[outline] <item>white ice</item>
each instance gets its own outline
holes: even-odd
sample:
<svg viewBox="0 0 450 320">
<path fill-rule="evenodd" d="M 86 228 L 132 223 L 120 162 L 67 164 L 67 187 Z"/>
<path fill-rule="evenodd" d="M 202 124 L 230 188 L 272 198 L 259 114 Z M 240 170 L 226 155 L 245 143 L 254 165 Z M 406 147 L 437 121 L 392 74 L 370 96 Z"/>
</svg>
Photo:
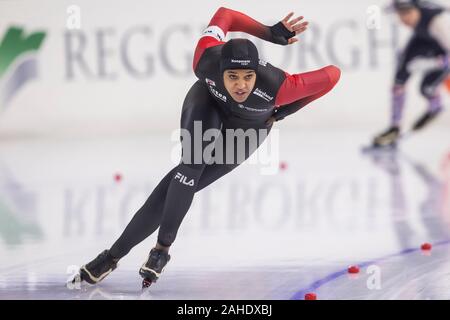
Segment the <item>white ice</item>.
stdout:
<svg viewBox="0 0 450 320">
<path fill-rule="evenodd" d="M 112 137 L 108 139 L 30 139 L 0 140 L 0 299 L 302 299 L 305 292 L 313 291 L 322 299 L 450 299 L 450 215 L 450 130 L 432 128 L 405 141 L 397 152 L 362 154 L 360 148 L 370 140 L 370 132 L 338 132 L 280 131 L 280 161 L 287 162 L 288 168 L 274 175 L 261 175 L 261 166 L 245 164 L 198 194 L 184 221 L 171 251 L 172 259 L 158 282 L 145 293 L 141 292 L 138 270 L 156 239 L 155 233 L 120 261 L 118 269 L 97 286 L 82 285 L 80 289 L 68 289 L 65 282 L 76 268 L 110 246 L 165 173 L 175 165 L 170 161 L 173 144 L 167 136 Z M 363 264 L 357 278 L 346 275 L 347 266 Z M 426 242 L 434 244 L 432 252 L 422 252 L 419 247 Z M 116 173 L 124 175 L 121 182 L 113 180 Z"/>
</svg>

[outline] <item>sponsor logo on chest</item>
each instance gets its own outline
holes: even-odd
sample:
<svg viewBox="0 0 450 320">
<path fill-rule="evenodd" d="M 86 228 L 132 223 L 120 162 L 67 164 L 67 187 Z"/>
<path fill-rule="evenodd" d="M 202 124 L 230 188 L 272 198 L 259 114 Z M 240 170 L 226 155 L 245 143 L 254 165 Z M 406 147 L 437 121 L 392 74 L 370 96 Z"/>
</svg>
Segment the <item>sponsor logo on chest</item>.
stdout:
<svg viewBox="0 0 450 320">
<path fill-rule="evenodd" d="M 273 100 L 273 96 L 271 96 L 265 92 L 258 88 L 252 93 L 260 97 L 266 101 L 269 102 Z"/>
<path fill-rule="evenodd" d="M 259 109 L 253 108 L 240 104 L 238 104 L 238 107 L 241 109 L 243 109 L 254 112 L 265 112 L 269 110 L 270 109 L 265 108 Z"/>
<path fill-rule="evenodd" d="M 216 97 L 221 100 L 225 102 L 227 102 L 227 97 L 223 94 L 218 91 L 211 85 L 208 86 L 211 93 Z"/>
</svg>

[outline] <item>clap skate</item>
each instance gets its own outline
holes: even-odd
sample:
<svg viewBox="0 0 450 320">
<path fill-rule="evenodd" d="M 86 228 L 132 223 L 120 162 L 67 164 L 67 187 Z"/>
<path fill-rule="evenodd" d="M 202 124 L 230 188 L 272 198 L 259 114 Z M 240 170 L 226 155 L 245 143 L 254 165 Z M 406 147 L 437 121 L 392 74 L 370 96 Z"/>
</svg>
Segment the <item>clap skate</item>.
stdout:
<svg viewBox="0 0 450 320">
<path fill-rule="evenodd" d="M 139 272 L 143 279 L 142 284 L 143 289 L 150 287 L 151 284 L 157 281 L 164 268 L 170 259 L 170 255 L 166 251 L 153 248 L 150 252 L 148 258 L 144 263 L 140 269 Z"/>
</svg>

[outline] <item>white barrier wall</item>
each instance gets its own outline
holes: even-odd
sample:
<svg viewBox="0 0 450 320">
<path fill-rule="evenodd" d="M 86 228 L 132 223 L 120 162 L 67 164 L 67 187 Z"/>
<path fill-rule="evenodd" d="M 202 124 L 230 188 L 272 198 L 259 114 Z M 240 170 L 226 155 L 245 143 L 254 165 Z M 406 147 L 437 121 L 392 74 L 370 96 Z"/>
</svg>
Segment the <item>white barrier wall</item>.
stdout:
<svg viewBox="0 0 450 320">
<path fill-rule="evenodd" d="M 375 132 L 386 126 L 389 115 L 389 93 L 393 75 L 396 49 L 407 37 L 407 31 L 397 25 L 394 17 L 383 12 L 377 18 L 375 5 L 382 8 L 388 4 L 388 0 L 310 0 L 294 1 L 282 0 L 220 1 L 210 0 L 186 1 L 118 0 L 74 1 L 52 0 L 2 0 L 0 4 L 0 36 L 3 40 L 10 27 L 23 29 L 21 46 L 27 44 L 24 37 L 37 32 L 45 33 L 39 48 L 18 55 L 0 74 L 1 105 L 0 110 L 0 136 L 39 135 L 120 132 L 169 132 L 178 126 L 181 106 L 186 92 L 195 80 L 191 67 L 193 52 L 199 35 L 218 7 L 224 6 L 241 11 L 266 24 L 272 24 L 280 20 L 291 10 L 306 17 L 311 23 L 310 29 L 302 35 L 300 43 L 289 47 L 283 47 L 255 40 L 263 58 L 291 73 L 303 72 L 330 64 L 341 67 L 343 74 L 341 81 L 334 91 L 298 114 L 284 121 L 282 126 L 289 128 L 309 127 L 321 130 L 325 128 L 372 128 Z M 406 120 L 410 121 L 424 110 L 425 103 L 416 92 L 417 80 L 412 82 Z M 81 29 L 69 29 L 76 26 L 77 9 L 80 9 Z M 2 59 L 18 51 L 5 46 Z M 446 114 L 438 123 L 447 127 L 450 117 Z M 373 28 L 378 22 L 380 29 Z"/>
</svg>

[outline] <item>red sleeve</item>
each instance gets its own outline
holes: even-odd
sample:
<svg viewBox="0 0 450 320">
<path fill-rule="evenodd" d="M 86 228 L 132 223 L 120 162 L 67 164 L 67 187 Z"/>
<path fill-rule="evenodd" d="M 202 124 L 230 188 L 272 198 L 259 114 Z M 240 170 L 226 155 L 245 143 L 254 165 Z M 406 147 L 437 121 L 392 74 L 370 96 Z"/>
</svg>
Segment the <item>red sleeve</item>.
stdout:
<svg viewBox="0 0 450 320">
<path fill-rule="evenodd" d="M 315 71 L 291 75 L 286 72 L 286 78 L 280 87 L 276 97 L 275 105 L 280 106 L 290 104 L 306 97 L 313 96 L 322 92 L 331 90 L 337 83 L 340 77 L 340 69 L 334 66 L 329 66 Z"/>
<path fill-rule="evenodd" d="M 240 12 L 222 7 L 220 7 L 215 14 L 199 40 L 194 54 L 193 67 L 194 71 L 204 51 L 208 48 L 214 46 L 219 45 L 224 43 L 225 37 L 228 32 L 244 32 L 262 39 L 269 41 L 271 41 L 271 32 L 269 27 L 262 24 L 248 16 Z"/>
<path fill-rule="evenodd" d="M 300 74 L 290 75 L 286 73 L 286 78 L 279 90 L 275 102 L 276 106 L 279 106 L 273 116 L 278 121 L 279 121 L 303 108 L 310 103 L 318 99 L 333 89 L 340 77 L 340 69 L 334 66 L 329 66 L 316 71 Z"/>
<path fill-rule="evenodd" d="M 193 64 L 193 69 L 195 73 L 195 71 L 198 63 L 205 50 L 210 47 L 216 46 L 221 44 L 225 42 L 220 41 L 213 37 L 209 36 L 206 36 L 201 38 L 200 39 L 197 44 L 194 55 Z"/>
<path fill-rule="evenodd" d="M 217 26 L 222 29 L 226 36 L 226 32 L 244 32 L 262 39 L 267 40 L 271 40 L 271 32 L 269 27 L 240 12 L 225 8 L 221 6 L 215 14 L 210 23 L 209 26 Z"/>
</svg>

